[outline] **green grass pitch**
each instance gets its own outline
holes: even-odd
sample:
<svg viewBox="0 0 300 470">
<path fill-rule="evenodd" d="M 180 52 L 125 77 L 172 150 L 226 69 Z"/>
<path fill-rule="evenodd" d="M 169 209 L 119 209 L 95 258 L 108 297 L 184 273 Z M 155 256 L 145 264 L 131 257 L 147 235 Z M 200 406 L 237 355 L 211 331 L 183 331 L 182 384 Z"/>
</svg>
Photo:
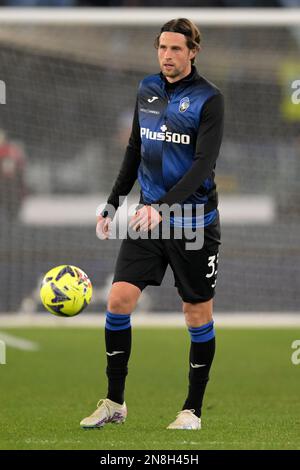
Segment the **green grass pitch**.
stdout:
<svg viewBox="0 0 300 470">
<path fill-rule="evenodd" d="M 179 329 L 162 328 L 151 329 L 133 328 L 133 346 L 127 382 L 126 397 L 129 415 L 124 425 L 107 425 L 104 429 L 86 431 L 79 429 L 80 420 L 94 411 L 97 400 L 106 396 L 104 329 L 81 329 L 5 328 L 6 333 L 38 342 L 41 350 L 34 352 L 7 348 L 7 365 L 0 365 L 0 398 L 1 408 L 0 449 L 95 449 L 99 450 L 134 449 L 148 450 L 255 449 L 300 449 L 300 402 L 299 397 L 300 367 L 291 363 L 291 343 L 300 337 L 300 329 L 217 329 L 217 350 L 205 399 L 202 417 L 203 427 L 201 431 L 173 431 L 164 429 L 174 419 L 184 400 L 187 388 L 189 337 L 185 328 Z"/>
</svg>

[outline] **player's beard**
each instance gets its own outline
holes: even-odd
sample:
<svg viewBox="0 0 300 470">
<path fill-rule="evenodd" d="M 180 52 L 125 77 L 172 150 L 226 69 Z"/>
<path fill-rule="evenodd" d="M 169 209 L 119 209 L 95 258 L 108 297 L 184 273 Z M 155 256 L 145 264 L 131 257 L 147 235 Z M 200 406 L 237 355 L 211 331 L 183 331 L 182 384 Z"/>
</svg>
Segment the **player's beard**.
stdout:
<svg viewBox="0 0 300 470">
<path fill-rule="evenodd" d="M 171 70 L 167 70 L 163 65 L 161 65 L 161 69 L 162 73 L 166 78 L 170 78 L 176 81 L 176 79 L 181 79 L 183 75 L 184 76 L 185 76 L 184 72 L 185 68 L 183 67 L 181 70 L 174 66 Z"/>
<path fill-rule="evenodd" d="M 164 69 L 165 68 L 162 68 L 162 72 L 165 77 L 175 78 L 179 76 L 180 76 L 181 72 L 176 68 L 173 68 L 173 69 L 169 71 Z"/>
</svg>

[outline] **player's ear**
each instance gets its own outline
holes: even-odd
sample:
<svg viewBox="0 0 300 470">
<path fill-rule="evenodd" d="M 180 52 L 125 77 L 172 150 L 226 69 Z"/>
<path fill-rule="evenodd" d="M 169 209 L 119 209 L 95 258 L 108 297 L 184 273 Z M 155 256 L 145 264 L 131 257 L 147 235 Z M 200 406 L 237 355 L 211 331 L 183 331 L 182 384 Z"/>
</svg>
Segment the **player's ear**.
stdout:
<svg viewBox="0 0 300 470">
<path fill-rule="evenodd" d="M 196 57 L 198 50 L 194 48 L 195 49 L 190 49 L 190 60 L 194 59 Z"/>
</svg>

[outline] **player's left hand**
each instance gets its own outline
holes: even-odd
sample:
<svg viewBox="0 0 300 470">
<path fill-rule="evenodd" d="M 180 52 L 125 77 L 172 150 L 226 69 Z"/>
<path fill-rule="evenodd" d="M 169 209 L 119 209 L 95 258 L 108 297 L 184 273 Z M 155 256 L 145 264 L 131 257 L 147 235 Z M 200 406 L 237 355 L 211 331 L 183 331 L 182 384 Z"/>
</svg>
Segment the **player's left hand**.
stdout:
<svg viewBox="0 0 300 470">
<path fill-rule="evenodd" d="M 145 231 L 152 230 L 159 224 L 162 219 L 158 211 L 151 206 L 145 205 L 140 209 L 139 209 L 131 219 L 129 225 L 133 230 L 138 231 Z"/>
</svg>

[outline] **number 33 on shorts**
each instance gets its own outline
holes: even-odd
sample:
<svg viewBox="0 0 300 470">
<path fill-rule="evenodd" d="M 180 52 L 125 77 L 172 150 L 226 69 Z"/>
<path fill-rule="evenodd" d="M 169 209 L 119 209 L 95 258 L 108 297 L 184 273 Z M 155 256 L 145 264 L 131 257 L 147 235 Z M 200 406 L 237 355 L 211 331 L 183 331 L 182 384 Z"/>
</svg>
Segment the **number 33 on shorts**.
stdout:
<svg viewBox="0 0 300 470">
<path fill-rule="evenodd" d="M 213 288 L 216 286 L 217 278 L 216 280 L 218 269 L 218 264 L 219 252 L 217 255 L 213 255 L 208 257 L 208 267 L 210 270 L 206 276 L 206 278 L 212 278 L 213 283 L 212 283 L 211 287 Z"/>
</svg>

